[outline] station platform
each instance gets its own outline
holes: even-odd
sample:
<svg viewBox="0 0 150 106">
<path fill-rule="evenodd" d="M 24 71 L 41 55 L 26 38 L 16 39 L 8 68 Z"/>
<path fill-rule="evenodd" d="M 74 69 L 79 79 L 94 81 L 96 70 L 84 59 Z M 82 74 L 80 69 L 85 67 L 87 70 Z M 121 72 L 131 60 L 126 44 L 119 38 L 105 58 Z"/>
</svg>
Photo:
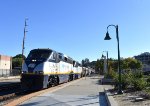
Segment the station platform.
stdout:
<svg viewBox="0 0 150 106">
<path fill-rule="evenodd" d="M 86 106 L 108 106 L 107 102 L 104 95 L 104 88 L 112 88 L 112 86 L 110 85 L 101 85 L 100 82 L 100 76 L 94 75 L 90 77 L 85 77 L 77 80 L 75 83 L 71 83 L 71 84 L 63 88 L 53 91 L 49 91 L 43 94 L 33 97 L 30 99 L 21 103 L 19 106 L 28 106 L 32 105 L 41 106 Z"/>
<path fill-rule="evenodd" d="M 5 84 L 16 83 L 20 82 L 20 76 L 10 76 L 8 77 L 0 77 L 0 86 Z"/>
<path fill-rule="evenodd" d="M 20 76 L 9 76 L 7 77 L 0 77 L 0 81 L 8 80 L 15 79 L 20 79 Z"/>
</svg>

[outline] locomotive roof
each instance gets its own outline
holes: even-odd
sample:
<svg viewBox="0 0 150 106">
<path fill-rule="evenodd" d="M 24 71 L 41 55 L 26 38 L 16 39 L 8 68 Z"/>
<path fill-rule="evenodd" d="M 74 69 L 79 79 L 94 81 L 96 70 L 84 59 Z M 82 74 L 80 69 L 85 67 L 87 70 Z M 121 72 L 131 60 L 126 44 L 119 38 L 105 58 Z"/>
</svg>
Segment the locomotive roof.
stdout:
<svg viewBox="0 0 150 106">
<path fill-rule="evenodd" d="M 33 49 L 30 51 L 35 51 L 38 50 L 36 51 L 41 50 L 48 50 L 56 52 L 55 50 L 54 50 L 47 48 L 36 48 L 38 49 Z M 67 58 L 71 60 L 73 60 L 72 58 L 67 55 L 64 54 L 60 52 L 57 52 L 58 54 L 62 55 Z M 76 60 L 74 60 L 74 61 L 75 61 Z"/>
<path fill-rule="evenodd" d="M 36 50 L 34 51 L 39 50 L 47 50 L 54 51 L 54 50 L 47 48 L 39 48 L 38 49 L 34 49 L 30 50 L 33 51 Z"/>
</svg>

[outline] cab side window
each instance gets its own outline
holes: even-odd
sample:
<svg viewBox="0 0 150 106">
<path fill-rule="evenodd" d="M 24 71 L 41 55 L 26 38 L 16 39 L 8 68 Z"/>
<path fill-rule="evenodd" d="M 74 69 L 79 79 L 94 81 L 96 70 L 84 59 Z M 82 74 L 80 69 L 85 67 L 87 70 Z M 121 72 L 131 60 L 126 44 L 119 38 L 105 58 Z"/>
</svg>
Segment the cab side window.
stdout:
<svg viewBox="0 0 150 106">
<path fill-rule="evenodd" d="M 53 59 L 56 60 L 57 56 L 56 58 L 56 53 L 53 53 Z"/>
<path fill-rule="evenodd" d="M 60 55 L 59 54 L 59 59 L 62 60 L 62 56 Z"/>
<path fill-rule="evenodd" d="M 49 61 L 53 61 L 54 62 L 56 60 L 54 51 L 51 55 L 51 56 L 49 60 Z"/>
<path fill-rule="evenodd" d="M 59 54 L 57 53 L 55 53 L 55 55 L 56 63 L 60 62 L 61 59 Z"/>
<path fill-rule="evenodd" d="M 64 57 L 64 61 L 67 62 L 67 57 Z"/>
</svg>

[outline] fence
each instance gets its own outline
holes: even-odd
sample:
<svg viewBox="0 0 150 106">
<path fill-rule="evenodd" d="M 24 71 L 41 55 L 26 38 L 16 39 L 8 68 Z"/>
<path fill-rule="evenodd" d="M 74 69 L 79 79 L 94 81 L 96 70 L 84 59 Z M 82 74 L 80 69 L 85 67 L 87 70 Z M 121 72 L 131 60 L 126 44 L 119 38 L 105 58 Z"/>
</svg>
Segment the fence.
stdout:
<svg viewBox="0 0 150 106">
<path fill-rule="evenodd" d="M 0 69 L 0 77 L 4 77 L 13 76 L 17 76 L 21 74 L 21 70 L 17 69 L 11 69 L 13 70 L 7 69 Z"/>
</svg>

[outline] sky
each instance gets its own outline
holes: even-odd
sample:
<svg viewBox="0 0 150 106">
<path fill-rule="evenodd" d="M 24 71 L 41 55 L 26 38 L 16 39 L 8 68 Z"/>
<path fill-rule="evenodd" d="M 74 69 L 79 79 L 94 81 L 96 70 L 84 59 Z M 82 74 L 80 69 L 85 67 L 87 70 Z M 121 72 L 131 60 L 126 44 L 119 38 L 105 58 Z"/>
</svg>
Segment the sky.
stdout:
<svg viewBox="0 0 150 106">
<path fill-rule="evenodd" d="M 28 18 L 27 23 L 28 26 L 26 27 L 27 31 L 25 41 L 25 56 L 27 56 L 30 50 L 38 48 L 49 48 L 54 50 L 65 54 L 80 62 L 83 59 L 88 58 L 91 62 L 101 58 L 102 54 L 106 55 L 104 51 L 108 51 L 109 57 L 112 58 L 117 58 L 117 48 L 116 31 L 115 27 L 109 27 L 108 31 L 112 39 L 109 41 L 105 41 L 104 38 L 107 31 L 107 26 L 111 24 L 118 25 L 119 32 L 120 48 L 120 56 L 124 58 L 131 57 L 138 55 L 144 52 L 150 52 L 150 5 L 150 0 L 0 0 L 0 54 L 3 55 L 14 56 L 22 53 L 22 45 L 24 30 L 25 19 Z"/>
</svg>

